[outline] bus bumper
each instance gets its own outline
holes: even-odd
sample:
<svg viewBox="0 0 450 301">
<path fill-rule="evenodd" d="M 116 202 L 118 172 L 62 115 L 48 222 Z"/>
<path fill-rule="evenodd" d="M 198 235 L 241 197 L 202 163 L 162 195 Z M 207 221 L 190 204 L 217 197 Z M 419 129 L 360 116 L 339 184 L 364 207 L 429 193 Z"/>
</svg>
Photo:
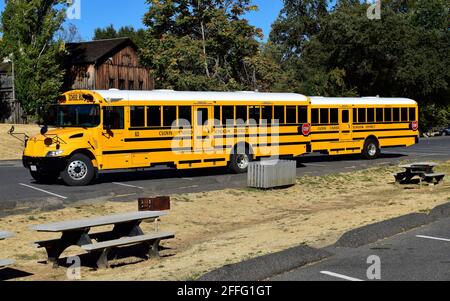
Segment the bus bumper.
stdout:
<svg viewBox="0 0 450 301">
<path fill-rule="evenodd" d="M 66 166 L 66 158 L 62 157 L 50 158 L 31 157 L 23 156 L 22 160 L 24 167 L 32 171 L 43 173 L 51 173 L 60 172 L 64 170 Z"/>
</svg>

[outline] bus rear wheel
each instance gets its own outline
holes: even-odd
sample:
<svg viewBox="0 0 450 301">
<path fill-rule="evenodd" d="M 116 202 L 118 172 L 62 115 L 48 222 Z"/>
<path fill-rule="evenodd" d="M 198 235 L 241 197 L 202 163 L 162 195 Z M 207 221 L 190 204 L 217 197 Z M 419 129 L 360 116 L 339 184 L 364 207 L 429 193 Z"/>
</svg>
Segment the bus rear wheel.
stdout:
<svg viewBox="0 0 450 301">
<path fill-rule="evenodd" d="M 66 168 L 61 172 L 61 178 L 67 185 L 72 186 L 83 186 L 87 185 L 91 183 L 95 177 L 95 169 L 90 158 L 82 154 L 76 154 L 70 158 L 67 162 Z"/>
<path fill-rule="evenodd" d="M 32 177 L 37 183 L 42 184 L 51 184 L 55 183 L 58 179 L 59 178 L 59 174 L 57 173 L 43 173 L 32 171 L 30 172 Z"/>
<path fill-rule="evenodd" d="M 229 169 L 233 172 L 237 174 L 247 173 L 248 171 L 249 164 L 253 161 L 253 157 L 250 153 L 250 152 L 247 146 L 244 151 L 246 152 L 240 153 L 236 150 L 231 156 L 230 160 Z"/>
<path fill-rule="evenodd" d="M 368 138 L 370 139 L 367 139 L 364 146 L 363 155 L 367 160 L 371 160 L 375 159 L 379 157 L 381 151 L 380 150 L 379 144 L 377 140 L 372 138 Z"/>
</svg>

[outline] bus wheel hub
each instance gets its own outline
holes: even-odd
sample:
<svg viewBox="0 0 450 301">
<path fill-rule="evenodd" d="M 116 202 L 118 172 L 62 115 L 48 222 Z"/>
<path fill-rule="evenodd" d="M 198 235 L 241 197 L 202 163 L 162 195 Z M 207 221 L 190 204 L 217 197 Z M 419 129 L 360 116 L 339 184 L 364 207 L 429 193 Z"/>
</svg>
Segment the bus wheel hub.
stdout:
<svg viewBox="0 0 450 301">
<path fill-rule="evenodd" d="M 72 179 L 79 180 L 83 179 L 86 176 L 88 168 L 87 167 L 85 163 L 81 161 L 74 161 L 70 163 L 68 167 L 68 173 Z"/>
</svg>

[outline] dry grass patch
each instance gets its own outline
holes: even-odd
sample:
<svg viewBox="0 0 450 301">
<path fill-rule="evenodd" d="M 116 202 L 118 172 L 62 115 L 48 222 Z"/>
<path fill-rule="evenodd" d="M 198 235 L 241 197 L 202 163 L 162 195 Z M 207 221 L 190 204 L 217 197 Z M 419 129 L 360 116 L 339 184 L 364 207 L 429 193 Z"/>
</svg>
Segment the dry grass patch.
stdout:
<svg viewBox="0 0 450 301">
<path fill-rule="evenodd" d="M 24 143 L 8 134 L 8 132 L 11 128 L 12 124 L 0 124 L 0 160 L 17 160 L 22 158 L 24 147 Z M 36 135 L 40 132 L 40 127 L 36 125 L 14 125 L 17 133 L 25 133 L 31 137 Z M 22 139 L 22 134 L 18 136 Z"/>
<path fill-rule="evenodd" d="M 413 212 L 428 212 L 437 205 L 450 201 L 450 186 L 448 181 L 443 185 L 432 187 L 406 187 L 394 185 L 391 173 L 398 170 L 394 167 L 378 167 L 362 171 L 319 177 L 304 177 L 298 180 L 297 186 L 282 190 L 262 191 L 250 189 L 228 190 L 173 196 L 172 210 L 162 221 L 162 230 L 176 231 L 176 239 L 162 243 L 171 249 L 162 252 L 163 258 L 144 262 L 131 258 L 124 265 L 108 270 L 94 271 L 84 267 L 82 273 L 83 279 L 96 280 L 191 280 L 215 268 L 302 244 L 321 247 L 334 243 L 345 232 L 354 228 Z M 65 269 L 52 270 L 49 266 L 36 263 L 45 257 L 44 251 L 33 249 L 31 242 L 40 239 L 48 239 L 48 235 L 34 233 L 28 230 L 29 225 L 137 210 L 137 203 L 117 203 L 107 202 L 102 204 L 79 204 L 75 207 L 46 213 L 35 212 L 31 214 L 6 217 L 0 220 L 0 229 L 14 231 L 19 235 L 1 244 L 0 257 L 17 259 L 17 268 L 36 274 L 27 279 L 65 279 Z M 450 175 L 450 161 L 438 168 Z M 83 253 L 79 248 L 72 248 L 65 255 Z M 150 223 L 143 223 L 144 230 L 153 231 L 154 225 Z"/>
</svg>

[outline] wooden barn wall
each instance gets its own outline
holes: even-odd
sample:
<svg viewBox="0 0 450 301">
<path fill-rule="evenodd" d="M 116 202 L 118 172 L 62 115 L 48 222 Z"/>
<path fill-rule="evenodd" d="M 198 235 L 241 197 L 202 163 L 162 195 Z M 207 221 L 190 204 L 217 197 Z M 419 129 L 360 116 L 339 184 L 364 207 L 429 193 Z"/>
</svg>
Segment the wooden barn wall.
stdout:
<svg viewBox="0 0 450 301">
<path fill-rule="evenodd" d="M 97 89 L 110 89 L 110 81 L 113 88 L 129 90 L 138 90 L 142 88 L 142 90 L 152 90 L 154 87 L 150 71 L 147 69 L 139 66 L 137 52 L 131 47 L 126 47 L 114 55 L 111 60 L 107 61 L 97 68 L 96 77 Z M 123 85 L 121 88 L 121 81 Z M 142 87 L 140 85 L 141 82 Z"/>
<path fill-rule="evenodd" d="M 153 79 L 149 70 L 139 66 L 137 52 L 131 47 L 126 47 L 115 54 L 112 58 L 96 68 L 92 65 L 85 65 L 73 66 L 70 68 L 69 89 L 86 89 L 90 90 L 97 89 L 108 89 L 112 88 L 130 90 L 154 90 L 154 84 Z M 122 87 L 120 86 L 122 82 Z"/>
</svg>

